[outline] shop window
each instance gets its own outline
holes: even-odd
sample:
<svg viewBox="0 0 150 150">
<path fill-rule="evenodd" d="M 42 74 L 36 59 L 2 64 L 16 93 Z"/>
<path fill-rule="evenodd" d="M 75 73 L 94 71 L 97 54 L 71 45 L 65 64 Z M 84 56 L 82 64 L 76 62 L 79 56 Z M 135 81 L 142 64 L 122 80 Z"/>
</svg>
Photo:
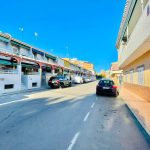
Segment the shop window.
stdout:
<svg viewBox="0 0 150 150">
<path fill-rule="evenodd" d="M 144 85 L 144 64 L 143 66 L 139 66 L 137 69 L 138 77 L 138 84 L 140 85 Z"/>
<path fill-rule="evenodd" d="M 37 83 L 32 83 L 32 87 L 37 87 Z"/>
<path fill-rule="evenodd" d="M 14 88 L 14 84 L 6 84 L 5 86 L 4 84 L 4 89 L 13 89 Z"/>
</svg>

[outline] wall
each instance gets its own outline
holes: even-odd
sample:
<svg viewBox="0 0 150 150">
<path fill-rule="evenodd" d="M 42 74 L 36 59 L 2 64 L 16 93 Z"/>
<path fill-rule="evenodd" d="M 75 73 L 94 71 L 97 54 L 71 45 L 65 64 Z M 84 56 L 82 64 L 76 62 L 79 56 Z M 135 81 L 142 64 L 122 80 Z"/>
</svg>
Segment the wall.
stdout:
<svg viewBox="0 0 150 150">
<path fill-rule="evenodd" d="M 21 85 L 20 82 L 17 81 L 20 81 L 20 77 L 19 74 L 0 74 L 0 94 L 5 93 L 11 92 L 18 91 L 21 89 Z M 12 89 L 4 89 L 4 85 L 6 84 L 14 84 L 14 88 Z"/>
<path fill-rule="evenodd" d="M 133 69 L 134 69 L 133 78 L 133 82 L 134 84 L 138 84 L 138 80 L 137 69 L 138 66 L 144 65 L 145 68 L 144 73 L 144 86 L 146 86 L 150 87 L 150 49 L 149 52 L 146 53 L 139 58 L 137 59 L 129 65 L 123 68 L 124 72 L 124 74 L 126 74 L 127 71 L 128 73 L 129 74 L 125 75 L 124 76 L 124 82 L 126 82 L 125 79 L 127 75 L 127 83 L 128 81 L 130 84 L 130 76 L 129 71 Z"/>
<path fill-rule="evenodd" d="M 119 58 L 120 67 L 123 67 L 130 63 L 135 59 L 142 55 L 149 50 L 150 42 L 148 42 L 150 37 L 150 26 L 149 28 L 150 22 L 150 13 L 147 17 L 147 10 L 148 4 L 150 8 L 150 1 L 149 1 L 145 8 L 136 25 L 128 41 L 122 50 L 119 50 Z M 123 45 L 119 46 L 122 47 L 122 46 Z"/>
<path fill-rule="evenodd" d="M 30 54 L 30 50 L 28 50 L 24 48 L 20 47 L 20 55 L 24 56 L 28 56 L 26 57 L 30 56 L 31 58 Z"/>
<path fill-rule="evenodd" d="M 22 79 L 25 84 L 28 90 L 29 89 L 37 88 L 41 87 L 41 76 L 39 75 L 22 75 Z M 32 87 L 32 83 L 37 83 L 37 86 L 36 87 Z"/>
<path fill-rule="evenodd" d="M 124 69 L 124 73 L 127 72 L 128 72 L 128 74 L 124 76 L 124 87 L 126 88 L 132 92 L 145 99 L 150 102 L 150 51 L 146 53 L 142 56 L 133 62 L 129 65 L 124 68 L 122 69 Z M 144 85 L 138 85 L 138 80 L 137 67 L 143 65 L 144 65 L 145 68 L 144 73 Z M 130 82 L 130 76 L 129 71 L 132 69 L 134 69 L 133 78 L 133 83 Z M 126 77 L 127 76 L 127 80 L 126 82 Z"/>
</svg>

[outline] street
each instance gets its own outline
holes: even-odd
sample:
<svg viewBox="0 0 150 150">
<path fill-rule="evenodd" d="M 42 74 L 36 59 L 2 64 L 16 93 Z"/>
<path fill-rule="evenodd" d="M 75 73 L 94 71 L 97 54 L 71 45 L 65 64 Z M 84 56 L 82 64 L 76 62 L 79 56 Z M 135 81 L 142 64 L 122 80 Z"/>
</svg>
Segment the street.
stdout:
<svg viewBox="0 0 150 150">
<path fill-rule="evenodd" d="M 135 122 L 133 118 L 120 97 L 96 96 L 95 91 L 97 81 L 80 85 L 76 85 L 70 88 L 56 89 L 51 90 L 49 89 L 35 92 L 15 94 L 0 97 L 0 150 L 150 150 L 150 145 L 144 135 Z"/>
</svg>

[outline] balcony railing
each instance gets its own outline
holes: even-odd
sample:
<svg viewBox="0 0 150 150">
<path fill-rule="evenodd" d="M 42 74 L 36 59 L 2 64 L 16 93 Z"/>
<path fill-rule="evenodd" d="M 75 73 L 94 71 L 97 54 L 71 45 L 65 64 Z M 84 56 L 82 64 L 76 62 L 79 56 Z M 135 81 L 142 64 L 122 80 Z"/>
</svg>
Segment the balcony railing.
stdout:
<svg viewBox="0 0 150 150">
<path fill-rule="evenodd" d="M 14 51 L 10 48 L 6 48 L 0 47 L 0 51 L 10 53 L 12 54 L 13 52 Z"/>
<path fill-rule="evenodd" d="M 0 70 L 0 74 L 18 74 L 18 70 Z"/>
</svg>

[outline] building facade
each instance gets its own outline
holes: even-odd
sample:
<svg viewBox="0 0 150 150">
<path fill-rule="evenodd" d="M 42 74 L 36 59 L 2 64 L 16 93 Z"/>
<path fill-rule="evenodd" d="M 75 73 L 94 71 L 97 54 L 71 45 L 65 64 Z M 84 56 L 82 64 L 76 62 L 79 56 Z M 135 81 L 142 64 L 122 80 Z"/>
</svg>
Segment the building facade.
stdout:
<svg viewBox="0 0 150 150">
<path fill-rule="evenodd" d="M 81 67 L 86 69 L 87 70 L 94 71 L 94 65 L 93 64 L 86 61 L 81 61 L 76 59 L 62 58 L 65 60 L 69 61 L 74 64 L 77 65 L 81 66 Z"/>
<path fill-rule="evenodd" d="M 119 69 L 119 65 L 118 62 L 113 62 L 111 65 L 109 75 L 111 79 L 115 82 L 115 84 L 120 86 L 121 84 L 122 86 L 123 76 L 122 70 Z"/>
<path fill-rule="evenodd" d="M 77 74 L 81 75 L 83 74 L 87 74 L 86 69 L 83 69 L 77 65 L 74 65 L 69 62 L 62 59 L 58 57 L 48 53 L 38 48 L 32 46 L 16 39 L 7 34 L 0 33 L 0 94 L 6 93 L 23 90 L 37 88 L 47 85 L 48 81 L 51 76 L 60 75 L 72 76 Z"/>
<path fill-rule="evenodd" d="M 117 41 L 116 46 L 118 50 L 118 54 L 119 68 L 123 70 L 124 78 L 124 86 L 136 94 L 150 101 L 150 0 L 127 0 L 119 32 Z"/>
</svg>

